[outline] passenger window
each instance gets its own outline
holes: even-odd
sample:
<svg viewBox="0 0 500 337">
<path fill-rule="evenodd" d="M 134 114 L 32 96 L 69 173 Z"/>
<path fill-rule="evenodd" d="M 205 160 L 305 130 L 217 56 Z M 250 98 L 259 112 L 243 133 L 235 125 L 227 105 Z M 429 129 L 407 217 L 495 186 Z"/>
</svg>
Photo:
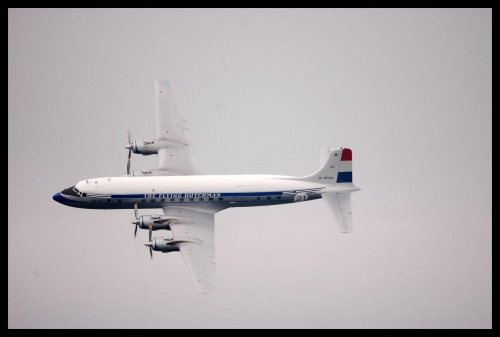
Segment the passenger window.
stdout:
<svg viewBox="0 0 500 337">
<path fill-rule="evenodd" d="M 175 198 L 170 198 L 170 201 L 173 202 L 175 201 Z"/>
<path fill-rule="evenodd" d="M 220 201 L 223 201 L 223 198 L 221 197 L 217 199 Z"/>
<path fill-rule="evenodd" d="M 151 199 L 151 202 L 155 202 L 155 199 Z"/>
<path fill-rule="evenodd" d="M 209 198 L 209 201 L 213 201 L 213 198 Z"/>
<path fill-rule="evenodd" d="M 271 200 L 271 197 L 268 197 L 265 199 L 270 200 Z"/>
<path fill-rule="evenodd" d="M 146 199 L 141 199 L 141 202 L 146 202 Z"/>
<path fill-rule="evenodd" d="M 280 200 L 281 198 L 281 196 L 277 196 L 277 199 Z"/>
<path fill-rule="evenodd" d="M 194 198 L 189 198 L 189 201 L 194 201 Z"/>
<path fill-rule="evenodd" d="M 184 200 L 184 198 L 180 198 L 179 201 L 183 202 Z"/>
<path fill-rule="evenodd" d="M 204 198 L 199 198 L 199 201 L 204 201 Z"/>
<path fill-rule="evenodd" d="M 163 198 L 162 197 L 161 202 L 165 202 L 165 199 Z"/>
</svg>

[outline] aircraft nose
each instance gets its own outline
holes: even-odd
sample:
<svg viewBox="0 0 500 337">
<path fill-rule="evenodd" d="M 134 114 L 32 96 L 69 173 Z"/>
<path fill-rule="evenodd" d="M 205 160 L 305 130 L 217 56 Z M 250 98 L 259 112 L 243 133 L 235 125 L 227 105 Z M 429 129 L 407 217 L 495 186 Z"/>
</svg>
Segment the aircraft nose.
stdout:
<svg viewBox="0 0 500 337">
<path fill-rule="evenodd" d="M 54 194 L 53 199 L 55 201 L 61 203 L 63 203 L 65 199 L 66 198 L 62 197 L 61 193 L 57 192 L 59 193 Z"/>
</svg>

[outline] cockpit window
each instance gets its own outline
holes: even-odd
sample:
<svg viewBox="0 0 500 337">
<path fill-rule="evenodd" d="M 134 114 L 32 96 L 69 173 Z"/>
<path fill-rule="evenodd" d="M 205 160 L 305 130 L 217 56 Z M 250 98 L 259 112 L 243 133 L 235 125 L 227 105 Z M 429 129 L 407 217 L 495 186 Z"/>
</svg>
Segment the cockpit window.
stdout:
<svg viewBox="0 0 500 337">
<path fill-rule="evenodd" d="M 74 196 L 80 196 L 79 194 L 75 192 L 75 188 L 73 185 L 72 187 L 65 189 L 62 191 L 61 190 L 61 194 L 65 195 Z"/>
</svg>

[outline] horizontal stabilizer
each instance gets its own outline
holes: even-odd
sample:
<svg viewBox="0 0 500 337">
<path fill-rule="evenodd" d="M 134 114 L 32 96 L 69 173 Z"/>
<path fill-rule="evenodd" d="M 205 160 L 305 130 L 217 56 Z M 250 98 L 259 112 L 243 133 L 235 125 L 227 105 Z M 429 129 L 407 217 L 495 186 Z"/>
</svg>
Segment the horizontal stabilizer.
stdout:
<svg viewBox="0 0 500 337">
<path fill-rule="evenodd" d="M 333 192 L 322 194 L 322 197 L 330 212 L 335 219 L 342 233 L 348 233 L 352 231 L 352 223 L 351 200 L 351 193 L 338 193 Z"/>
</svg>

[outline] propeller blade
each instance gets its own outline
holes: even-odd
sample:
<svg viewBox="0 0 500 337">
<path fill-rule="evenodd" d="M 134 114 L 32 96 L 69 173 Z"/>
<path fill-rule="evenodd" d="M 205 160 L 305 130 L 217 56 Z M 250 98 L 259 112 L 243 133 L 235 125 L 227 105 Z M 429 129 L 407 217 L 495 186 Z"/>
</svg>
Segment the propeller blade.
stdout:
<svg viewBox="0 0 500 337">
<path fill-rule="evenodd" d="M 152 237 L 152 225 L 150 225 L 149 228 L 149 240 L 151 243 Z"/>
<path fill-rule="evenodd" d="M 130 175 L 130 168 L 131 154 L 133 146 L 131 139 L 131 134 L 130 130 L 131 129 L 127 130 L 128 144 L 125 148 L 127 148 L 129 151 L 128 155 L 127 170 L 127 175 Z"/>
<path fill-rule="evenodd" d="M 127 168 L 127 175 L 130 175 L 130 171 L 131 157 L 131 149 L 130 147 L 128 155 Z"/>
<path fill-rule="evenodd" d="M 140 222 L 138 218 L 138 214 L 137 203 L 135 203 L 134 206 L 134 212 L 135 218 L 136 220 L 132 222 L 132 223 L 136 225 L 135 227 L 134 238 L 136 238 L 138 226 Z"/>
<path fill-rule="evenodd" d="M 143 245 L 148 246 L 149 246 L 150 254 L 152 260 L 152 247 L 153 243 L 151 241 L 148 243 Z"/>
<path fill-rule="evenodd" d="M 153 243 L 151 241 L 148 243 L 143 245 L 148 246 L 149 246 L 150 254 L 152 260 L 152 247 Z"/>
</svg>

